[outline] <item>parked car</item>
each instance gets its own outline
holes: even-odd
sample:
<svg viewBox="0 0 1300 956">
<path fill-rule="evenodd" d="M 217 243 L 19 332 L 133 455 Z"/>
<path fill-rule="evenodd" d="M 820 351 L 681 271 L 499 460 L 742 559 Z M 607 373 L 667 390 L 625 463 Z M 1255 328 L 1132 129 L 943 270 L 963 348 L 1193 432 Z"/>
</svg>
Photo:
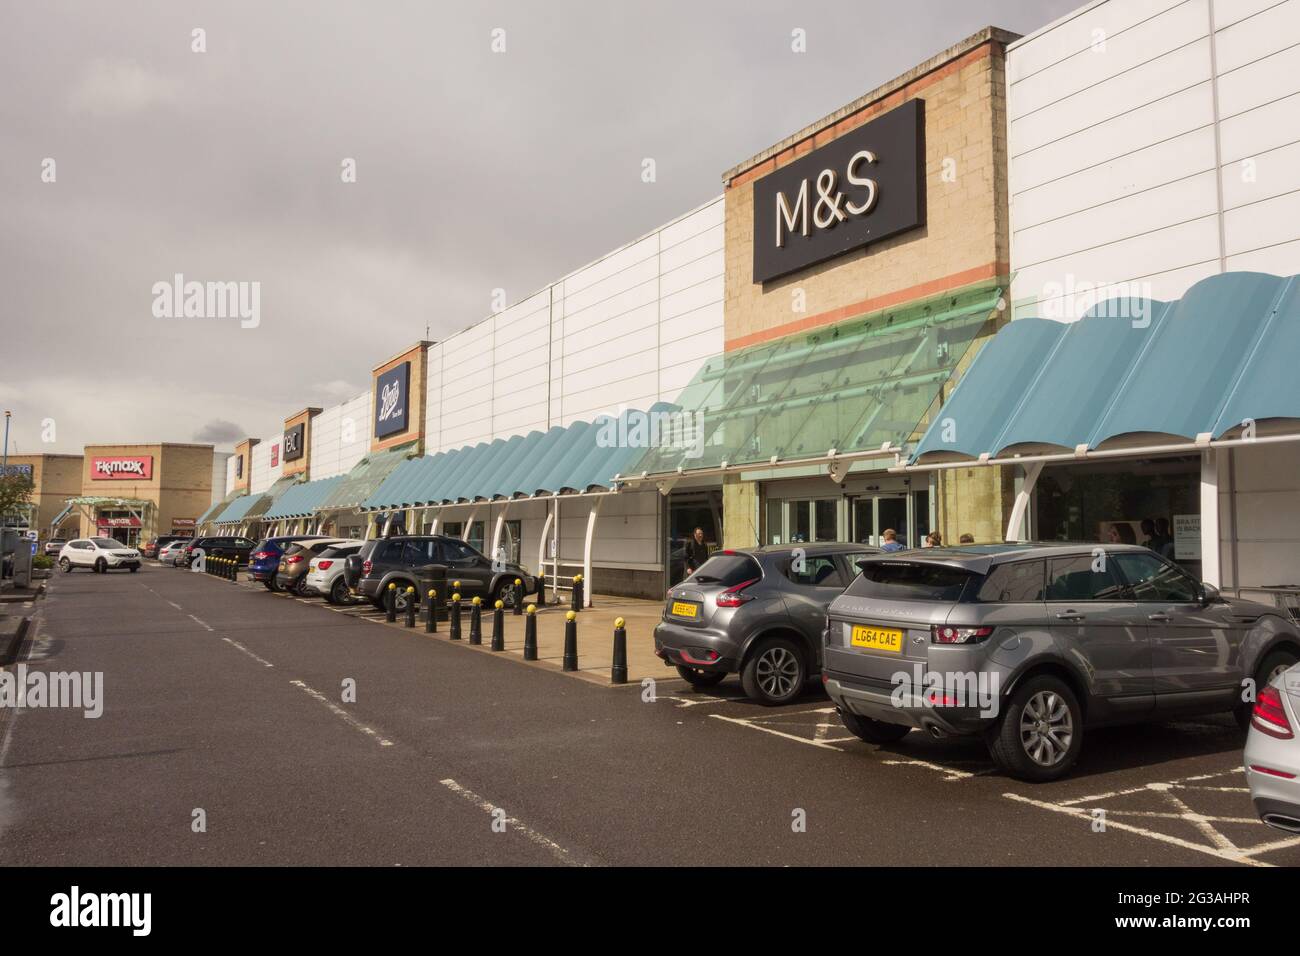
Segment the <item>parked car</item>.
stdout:
<svg viewBox="0 0 1300 956">
<path fill-rule="evenodd" d="M 191 535 L 161 535 L 146 543 L 141 549 L 143 556 L 149 558 L 157 558 L 162 548 L 171 543 L 178 541 L 186 541 L 190 539 Z"/>
<path fill-rule="evenodd" d="M 186 538 L 171 541 L 161 546 L 158 551 L 157 558 L 160 564 L 174 567 L 179 566 L 184 557 L 185 549 L 191 539 Z"/>
<path fill-rule="evenodd" d="M 364 542 L 360 540 L 350 540 L 329 546 L 308 561 L 308 569 L 302 589 L 303 593 L 321 595 L 331 604 L 348 604 L 354 601 L 345 578 L 345 563 L 349 556 L 359 554 Z"/>
<path fill-rule="evenodd" d="M 280 559 L 284 552 L 285 547 L 294 542 L 322 539 L 324 535 L 288 535 L 264 539 L 254 546 L 248 557 L 248 576 L 250 580 L 262 583 L 270 591 L 279 591 L 279 586 L 276 582 Z"/>
<path fill-rule="evenodd" d="M 731 673 L 739 673 L 745 694 L 760 703 L 774 705 L 792 701 L 821 670 L 821 648 L 827 608 L 857 574 L 856 561 L 879 552 L 879 548 L 859 544 L 831 543 L 773 546 L 715 552 L 694 574 L 668 592 L 662 618 L 654 632 L 656 654 L 696 688 L 714 686 Z"/>
<path fill-rule="evenodd" d="M 96 537 L 70 540 L 59 550 L 58 565 L 63 572 L 67 573 L 78 567 L 88 568 L 98 573 L 105 573 L 110 570 L 126 568 L 133 573 L 138 571 L 141 563 L 139 551 L 111 538 Z"/>
<path fill-rule="evenodd" d="M 1264 823 L 1293 834 L 1300 833 L 1300 740 L 1296 735 L 1300 713 L 1300 664 L 1273 676 L 1269 684 L 1260 688 L 1253 707 L 1244 755 L 1246 775 L 1255 809 Z"/>
<path fill-rule="evenodd" d="M 1300 658 L 1300 629 L 1273 607 L 1226 597 L 1148 549 L 1134 545 L 1011 544 L 932 549 L 871 557 L 858 562 L 862 572 L 829 607 L 823 680 L 846 728 L 869 743 L 893 743 L 915 728 L 935 735 L 983 735 L 994 761 L 1013 777 L 1041 782 L 1063 777 L 1078 759 L 1086 728 L 1232 710 L 1244 727 L 1251 709 L 1241 704 L 1244 679 L 1253 678 L 1259 687 Z"/>
<path fill-rule="evenodd" d="M 348 539 L 332 538 L 325 537 L 291 541 L 286 544 L 277 567 L 275 582 L 278 588 L 302 596 L 310 561 L 332 545 L 342 543 Z"/>
<path fill-rule="evenodd" d="M 44 545 L 42 550 L 46 556 L 55 557 L 60 553 L 64 545 L 67 544 L 67 539 L 59 538 L 55 538 L 47 541 Z"/>
<path fill-rule="evenodd" d="M 207 536 L 192 539 L 185 543 L 182 562 L 185 567 L 191 567 L 201 550 L 205 558 L 218 557 L 236 560 L 241 565 L 248 562 L 250 553 L 254 546 L 253 542 L 246 538 L 235 536 Z"/>
<path fill-rule="evenodd" d="M 346 560 L 345 574 L 349 587 L 378 608 L 383 608 L 383 594 L 391 582 L 398 587 L 397 609 L 405 610 L 405 588 L 417 586 L 415 571 L 426 564 L 441 564 L 447 567 L 448 582 L 460 581 L 459 593 L 466 602 L 477 596 L 490 607 L 498 599 L 510 605 L 537 590 L 537 579 L 517 563 L 504 563 L 499 570 L 494 570 L 493 561 L 460 539 L 439 535 L 426 536 L 397 536 L 365 542 L 359 552 Z M 522 582 L 520 589 L 513 584 L 516 578 Z"/>
</svg>

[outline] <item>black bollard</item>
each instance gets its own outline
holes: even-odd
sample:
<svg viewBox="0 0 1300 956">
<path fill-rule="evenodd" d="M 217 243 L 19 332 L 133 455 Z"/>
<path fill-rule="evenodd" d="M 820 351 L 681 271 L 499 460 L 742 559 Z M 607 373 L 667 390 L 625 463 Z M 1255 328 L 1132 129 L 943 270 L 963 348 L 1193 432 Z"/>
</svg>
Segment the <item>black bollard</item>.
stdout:
<svg viewBox="0 0 1300 956">
<path fill-rule="evenodd" d="M 504 651 L 504 605 L 502 600 L 495 601 L 490 649 L 494 651 Z"/>
<path fill-rule="evenodd" d="M 453 593 L 451 603 L 449 622 L 449 640 L 461 640 L 461 614 L 460 597 L 459 593 Z"/>
<path fill-rule="evenodd" d="M 536 661 L 538 657 L 536 617 L 536 606 L 530 604 L 527 609 L 525 624 L 525 629 L 523 659 L 527 661 Z"/>
<path fill-rule="evenodd" d="M 386 616 L 385 618 L 387 622 L 395 622 L 396 618 L 396 583 L 390 583 L 386 589 L 384 600 Z"/>
<path fill-rule="evenodd" d="M 513 604 L 512 613 L 515 617 L 521 615 L 522 611 L 524 593 L 522 589 L 523 585 L 522 579 L 516 578 L 514 582 Z"/>
<path fill-rule="evenodd" d="M 405 614 L 405 627 L 410 628 L 414 628 L 416 621 L 416 617 L 419 601 L 416 591 L 413 586 L 406 589 L 407 603 Z"/>
<path fill-rule="evenodd" d="M 425 621 L 425 629 L 426 633 L 436 633 L 437 629 L 437 614 L 436 601 L 437 593 L 435 589 L 430 589 L 427 593 L 427 611 Z"/>
<path fill-rule="evenodd" d="M 231 581 L 237 581 L 238 563 L 237 559 L 229 559 L 227 570 L 228 572 L 228 579 Z"/>
<path fill-rule="evenodd" d="M 571 596 L 571 610 L 578 612 L 582 610 L 583 600 L 583 579 L 581 574 L 575 576 Z"/>
<path fill-rule="evenodd" d="M 566 620 L 564 636 L 564 644 L 562 668 L 565 671 L 578 671 L 578 663 L 576 613 L 571 610 L 566 613 Z"/>
<path fill-rule="evenodd" d="M 628 678 L 627 649 L 625 622 L 621 617 L 616 619 L 614 623 L 613 656 L 611 671 L 611 684 L 625 684 Z"/>
<path fill-rule="evenodd" d="M 472 599 L 470 622 L 470 627 L 468 644 L 478 646 L 482 644 L 481 621 L 481 600 L 477 595 Z"/>
<path fill-rule="evenodd" d="M 538 579 L 536 597 L 536 607 L 546 607 L 545 586 L 545 572 L 539 574 Z"/>
</svg>

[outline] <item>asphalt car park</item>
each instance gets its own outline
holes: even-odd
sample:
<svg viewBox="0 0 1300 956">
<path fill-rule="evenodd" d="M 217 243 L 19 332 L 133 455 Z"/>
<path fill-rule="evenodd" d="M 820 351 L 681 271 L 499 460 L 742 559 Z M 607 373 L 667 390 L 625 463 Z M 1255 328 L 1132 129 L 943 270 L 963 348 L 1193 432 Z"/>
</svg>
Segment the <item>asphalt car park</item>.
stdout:
<svg viewBox="0 0 1300 956">
<path fill-rule="evenodd" d="M 561 740 L 589 707 L 636 711 L 651 703 L 672 728 L 684 728 L 693 742 L 687 753 L 700 779 L 670 784 L 683 787 L 682 798 L 697 802 L 699 794 L 686 795 L 717 769 L 749 780 L 756 774 L 778 774 L 793 761 L 811 759 L 828 787 L 857 786 L 864 801 L 879 787 L 912 808 L 930 825 L 926 838 L 955 839 L 960 863 L 1024 862 L 1019 849 L 976 850 L 973 861 L 959 847 L 968 823 L 955 826 L 945 814 L 976 812 L 1040 841 L 1044 855 L 1036 862 L 1097 865 L 1126 862 L 1202 865 L 1228 864 L 1263 866 L 1300 864 L 1300 838 L 1265 826 L 1253 809 L 1242 763 L 1243 733 L 1230 714 L 1089 731 L 1089 743 L 1069 777 L 1052 783 L 1021 783 L 997 769 L 979 738 L 935 738 L 915 730 L 896 743 L 880 746 L 862 742 L 844 728 L 829 699 L 812 687 L 787 705 L 763 706 L 748 699 L 735 676 L 709 689 L 696 689 L 667 667 L 649 678 L 611 687 L 601 674 L 585 673 L 587 689 L 572 692 L 585 702 L 577 710 L 538 718 Z M 362 641 L 372 665 L 383 668 L 384 639 L 444 650 L 472 661 L 479 684 L 521 680 L 524 693 L 555 697 L 555 688 L 512 675 L 530 671 L 496 659 L 482 648 L 454 647 L 443 630 L 434 636 L 407 629 L 367 603 L 337 607 L 239 582 L 237 603 L 241 617 L 262 608 L 269 621 L 290 618 L 308 642 L 312 633 L 339 635 L 338 626 L 360 628 L 349 640 Z M 277 667 L 275 642 L 268 649 L 243 636 L 230 645 L 254 663 Z M 231 583 L 186 574 L 220 596 Z M 553 661 L 542 661 L 548 680 L 568 681 Z M 609 747 L 635 746 L 609 729 Z M 881 825 L 874 817 L 859 824 L 874 834 Z M 205 627 L 220 628 L 220 619 L 204 613 Z M 507 617 L 512 643 L 521 625 Z M 169 575 L 152 587 L 166 594 Z M 649 641 L 644 633 L 630 635 L 630 641 Z M 388 723 L 381 711 L 374 719 L 378 727 Z M 558 607 L 544 613 L 559 621 Z"/>
</svg>

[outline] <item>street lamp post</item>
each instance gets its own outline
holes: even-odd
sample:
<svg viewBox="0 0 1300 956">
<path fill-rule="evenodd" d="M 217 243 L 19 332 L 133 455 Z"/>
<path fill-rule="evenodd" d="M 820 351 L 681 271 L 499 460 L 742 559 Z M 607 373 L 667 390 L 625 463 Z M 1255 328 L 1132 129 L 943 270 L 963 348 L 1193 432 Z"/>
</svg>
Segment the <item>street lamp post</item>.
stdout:
<svg viewBox="0 0 1300 956">
<path fill-rule="evenodd" d="M 4 414 L 5 416 L 5 424 L 2 461 L 0 459 L 0 476 L 7 474 L 8 439 L 9 435 L 9 428 L 12 411 L 6 410 Z"/>
</svg>

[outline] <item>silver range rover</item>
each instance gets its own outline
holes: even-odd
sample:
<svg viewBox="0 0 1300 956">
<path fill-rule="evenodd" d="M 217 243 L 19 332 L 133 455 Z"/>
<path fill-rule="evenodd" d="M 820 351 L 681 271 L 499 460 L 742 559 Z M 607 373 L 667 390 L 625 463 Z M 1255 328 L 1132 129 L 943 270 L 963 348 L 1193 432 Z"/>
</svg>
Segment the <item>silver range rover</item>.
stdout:
<svg viewBox="0 0 1300 956">
<path fill-rule="evenodd" d="M 1042 782 L 1064 776 L 1078 759 L 1086 728 L 1099 725 L 1164 720 L 1194 714 L 1233 711 L 1244 728 L 1249 720 L 1255 690 L 1300 659 L 1300 630 L 1273 607 L 1226 597 L 1148 549 L 1129 545 L 1012 544 L 933 549 L 869 557 L 857 563 L 862 572 L 828 608 L 822 680 L 846 727 L 862 739 L 877 744 L 896 742 L 914 728 L 935 735 L 982 735 L 996 764 L 1017 778 Z"/>
</svg>

